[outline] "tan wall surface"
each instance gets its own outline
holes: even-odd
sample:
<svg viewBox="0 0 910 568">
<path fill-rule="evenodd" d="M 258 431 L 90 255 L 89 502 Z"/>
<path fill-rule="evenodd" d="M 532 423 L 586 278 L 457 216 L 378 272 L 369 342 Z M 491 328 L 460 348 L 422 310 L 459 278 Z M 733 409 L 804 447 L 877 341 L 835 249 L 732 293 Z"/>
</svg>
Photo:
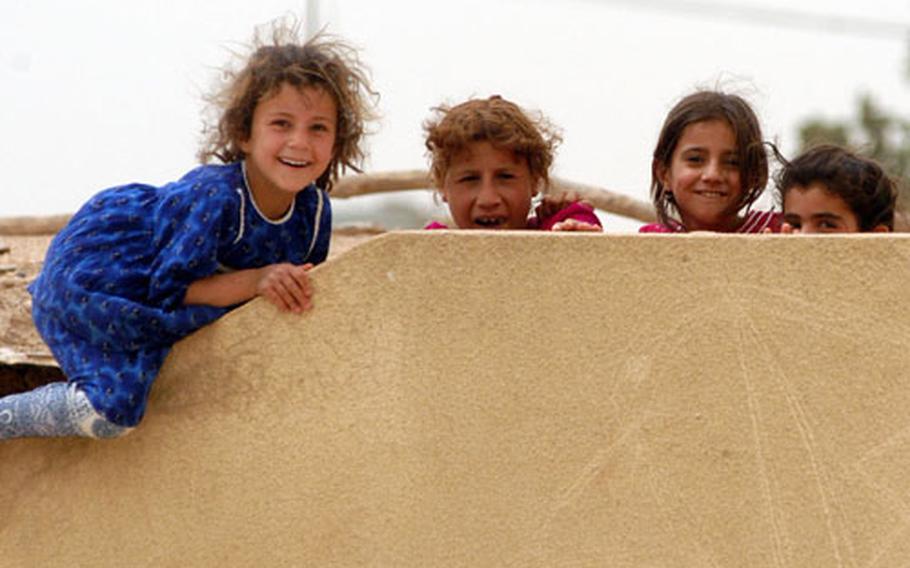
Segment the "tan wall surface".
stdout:
<svg viewBox="0 0 910 568">
<path fill-rule="evenodd" d="M 773 237 L 552 235 L 429 232 L 383 235 L 314 270 L 317 309 L 302 317 L 278 314 L 267 302 L 255 301 L 177 345 L 155 386 L 146 419 L 138 430 L 120 441 L 20 440 L 0 444 L 0 566 L 196 566 L 907 566 L 910 553 L 910 237 L 785 238 Z"/>
</svg>

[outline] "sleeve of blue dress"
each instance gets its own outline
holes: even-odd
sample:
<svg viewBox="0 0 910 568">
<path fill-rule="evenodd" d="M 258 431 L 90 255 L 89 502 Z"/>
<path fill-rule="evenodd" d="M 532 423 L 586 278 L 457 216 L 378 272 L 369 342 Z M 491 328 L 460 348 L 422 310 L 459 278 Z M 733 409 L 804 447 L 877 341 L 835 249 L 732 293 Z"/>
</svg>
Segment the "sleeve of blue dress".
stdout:
<svg viewBox="0 0 910 568">
<path fill-rule="evenodd" d="M 219 267 L 218 256 L 219 247 L 236 232 L 237 217 L 236 194 L 232 188 L 213 183 L 181 181 L 161 189 L 167 193 L 158 203 L 154 212 L 154 232 L 152 243 L 155 253 L 150 270 L 149 301 L 167 312 L 189 307 L 183 304 L 187 289 L 193 282 L 216 273 Z"/>
</svg>

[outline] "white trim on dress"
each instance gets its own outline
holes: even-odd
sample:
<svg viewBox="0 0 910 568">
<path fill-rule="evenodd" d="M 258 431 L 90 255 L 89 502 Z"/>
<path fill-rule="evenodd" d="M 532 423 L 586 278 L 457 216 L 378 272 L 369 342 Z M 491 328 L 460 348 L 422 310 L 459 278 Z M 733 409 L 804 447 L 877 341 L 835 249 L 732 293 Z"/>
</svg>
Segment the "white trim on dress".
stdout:
<svg viewBox="0 0 910 568">
<path fill-rule="evenodd" d="M 255 198 L 248 180 L 245 160 L 241 163 L 245 185 L 246 185 L 249 194 L 251 203 L 258 214 L 265 222 L 274 225 L 279 225 L 288 221 L 292 216 L 294 212 L 296 203 L 296 198 L 292 201 L 288 210 L 281 218 L 274 220 L 271 219 L 262 213 L 256 202 Z"/>
</svg>

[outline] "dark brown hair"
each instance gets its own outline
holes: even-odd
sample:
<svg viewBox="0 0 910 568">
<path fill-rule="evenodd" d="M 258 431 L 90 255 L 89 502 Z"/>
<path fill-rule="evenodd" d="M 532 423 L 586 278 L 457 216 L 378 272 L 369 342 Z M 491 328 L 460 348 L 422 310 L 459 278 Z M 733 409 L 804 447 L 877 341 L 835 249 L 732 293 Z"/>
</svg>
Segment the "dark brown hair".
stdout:
<svg viewBox="0 0 910 568">
<path fill-rule="evenodd" d="M 304 43 L 299 38 L 299 24 L 294 18 L 283 18 L 257 29 L 254 36 L 251 53 L 240 70 L 224 69 L 220 86 L 214 94 L 206 99 L 217 119 L 208 122 L 204 130 L 205 139 L 198 156 L 204 164 L 214 158 L 226 163 L 243 159 L 245 155 L 238 144 L 250 138 L 254 111 L 261 99 L 276 94 L 284 83 L 300 89 L 307 87 L 322 89 L 332 97 L 337 107 L 336 137 L 331 162 L 316 181 L 317 185 L 330 191 L 333 182 L 348 168 L 357 172 L 365 156 L 363 145 L 367 122 L 375 117 L 375 106 L 378 96 L 369 83 L 369 72 L 361 62 L 355 49 L 338 39 L 320 33 Z M 263 32 L 268 32 L 268 40 L 262 40 Z"/>
<path fill-rule="evenodd" d="M 706 90 L 693 93 L 683 98 L 671 109 L 663 125 L 653 154 L 652 167 L 651 197 L 660 223 L 665 225 L 682 222 L 671 192 L 661 182 L 661 173 L 670 167 L 673 155 L 685 128 L 692 123 L 714 120 L 722 120 L 730 126 L 734 133 L 742 190 L 738 210 L 748 208 L 762 193 L 768 180 L 768 159 L 764 148 L 759 121 L 748 103 L 740 96 L 716 91 Z"/>
<path fill-rule="evenodd" d="M 437 115 L 424 123 L 426 138 L 425 143 L 431 162 L 431 174 L 436 187 L 442 187 L 445 176 L 454 158 L 474 142 L 487 141 L 497 148 L 511 151 L 520 157 L 526 159 L 532 179 L 545 188 L 549 182 L 549 170 L 553 162 L 556 146 L 561 142 L 561 138 L 554 128 L 542 115 L 529 113 L 514 103 L 495 95 L 485 99 L 471 99 L 453 107 L 441 106 L 432 109 Z"/>
<path fill-rule="evenodd" d="M 893 230 L 895 205 L 898 192 L 897 184 L 889 177 L 878 163 L 839 146 L 831 145 L 820 145 L 810 149 L 788 162 L 775 150 L 776 157 L 783 165 L 774 178 L 781 206 L 787 193 L 797 186 L 807 188 L 814 183 L 821 184 L 826 192 L 842 199 L 856 216 L 861 231 L 870 231 L 879 225 L 884 225 Z"/>
</svg>

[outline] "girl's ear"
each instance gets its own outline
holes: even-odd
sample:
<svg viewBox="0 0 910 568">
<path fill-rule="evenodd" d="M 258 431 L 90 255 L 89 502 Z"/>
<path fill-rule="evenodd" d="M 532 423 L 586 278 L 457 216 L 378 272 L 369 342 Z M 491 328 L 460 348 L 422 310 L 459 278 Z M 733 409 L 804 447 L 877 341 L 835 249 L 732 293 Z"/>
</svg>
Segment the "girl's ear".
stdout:
<svg viewBox="0 0 910 568">
<path fill-rule="evenodd" d="M 870 230 L 870 232 L 891 232 L 891 229 L 887 227 L 887 226 L 883 224 L 879 224 Z"/>
<path fill-rule="evenodd" d="M 248 139 L 246 140 L 241 140 L 237 142 L 237 146 L 245 155 L 249 155 L 250 153 L 250 144 Z"/>
<path fill-rule="evenodd" d="M 656 159 L 652 159 L 652 176 L 657 179 L 660 184 L 665 188 L 669 188 L 668 167 Z"/>
</svg>

